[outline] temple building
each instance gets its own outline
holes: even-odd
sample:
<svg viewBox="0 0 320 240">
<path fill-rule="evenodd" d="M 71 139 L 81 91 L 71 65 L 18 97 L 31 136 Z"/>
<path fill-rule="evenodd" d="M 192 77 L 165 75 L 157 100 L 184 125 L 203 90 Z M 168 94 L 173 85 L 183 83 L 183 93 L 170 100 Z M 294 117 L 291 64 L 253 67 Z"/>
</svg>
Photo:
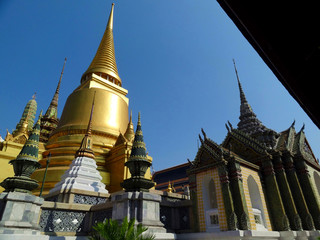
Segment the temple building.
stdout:
<svg viewBox="0 0 320 240">
<path fill-rule="evenodd" d="M 60 118 L 57 114 L 59 93 L 66 60 L 63 66 L 59 81 L 47 111 L 34 123 L 37 107 L 35 96 L 28 102 L 18 123 L 11 134 L 8 130 L 5 139 L 0 138 L 0 184 L 6 191 L 0 194 L 0 233 L 7 237 L 16 234 L 21 236 L 27 234 L 46 236 L 42 239 L 58 239 L 53 236 L 87 236 L 96 223 L 109 219 L 120 221 L 126 217 L 133 218 L 163 239 L 295 239 L 313 239 L 320 235 L 320 166 L 312 151 L 304 132 L 305 125 L 297 132 L 294 121 L 286 130 L 279 132 L 267 127 L 260 121 L 248 102 L 240 81 L 235 63 L 234 65 L 240 96 L 240 120 L 235 128 L 228 120 L 226 126 L 227 134 L 222 143 L 218 144 L 209 138 L 202 128 L 199 137 L 201 143 L 193 161 L 156 172 L 151 176 L 150 167 L 153 159 L 147 153 L 143 136 L 140 112 L 135 132 L 129 107 L 128 91 L 122 87 L 123 82 L 119 75 L 116 62 L 113 35 L 114 4 L 113 3 L 107 25 L 97 51 L 91 63 L 80 79 L 80 85 L 69 95 Z"/>
<path fill-rule="evenodd" d="M 165 188 L 167 181 L 173 182 L 182 178 L 180 177 L 188 174 L 190 193 L 193 204 L 193 213 L 195 221 L 196 231 L 207 232 L 228 231 L 232 230 L 285 231 L 320 230 L 320 168 L 319 163 L 315 157 L 304 133 L 304 124 L 300 130 L 296 131 L 294 122 L 285 130 L 279 133 L 266 127 L 256 116 L 246 98 L 235 67 L 240 95 L 240 112 L 239 121 L 236 129 L 229 121 L 226 125 L 227 135 L 222 143 L 218 144 L 209 138 L 202 128 L 202 138 L 199 134 L 201 145 L 193 161 L 188 163 L 154 173 L 154 179 L 159 184 L 158 188 Z"/>
<path fill-rule="evenodd" d="M 179 165 L 158 171 L 156 171 L 153 175 L 153 181 L 157 183 L 156 184 L 155 189 L 158 190 L 172 192 L 182 194 L 186 193 L 188 191 L 189 183 L 189 179 L 187 173 L 188 168 L 189 169 L 190 165 L 189 163 L 185 163 L 180 165 Z"/>
</svg>

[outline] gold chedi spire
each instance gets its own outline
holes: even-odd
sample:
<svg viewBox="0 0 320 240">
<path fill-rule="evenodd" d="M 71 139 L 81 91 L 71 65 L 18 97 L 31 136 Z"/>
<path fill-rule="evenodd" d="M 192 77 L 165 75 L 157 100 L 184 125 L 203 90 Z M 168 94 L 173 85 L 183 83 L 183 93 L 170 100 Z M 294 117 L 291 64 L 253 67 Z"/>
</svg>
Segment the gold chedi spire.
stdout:
<svg viewBox="0 0 320 240">
<path fill-rule="evenodd" d="M 44 159 L 51 153 L 50 164 L 47 170 L 47 178 L 44 184 L 43 194 L 46 194 L 59 180 L 62 174 L 67 170 L 74 157 L 77 152 L 82 154 L 81 150 L 85 149 L 87 154 L 89 149 L 93 150 L 94 157 L 98 167 L 103 183 L 109 187 L 111 183 L 110 179 L 114 176 L 119 175 L 117 166 L 113 162 L 109 164 L 110 153 L 120 134 L 125 134 L 129 121 L 128 110 L 129 100 L 126 96 L 128 91 L 121 87 L 121 80 L 118 74 L 115 58 L 113 36 L 112 30 L 113 26 L 113 17 L 114 5 L 112 5 L 108 23 L 97 52 L 88 69 L 83 75 L 81 79 L 81 84 L 69 95 L 64 106 L 57 128 L 53 131 L 45 145 L 45 152 L 43 152 L 43 159 L 39 161 L 43 166 L 33 174 L 33 178 L 37 180 L 41 183 L 45 170 L 46 163 Z M 121 179 L 114 180 L 112 184 L 118 187 L 123 180 L 123 176 Z M 92 100 L 94 97 L 94 111 L 92 111 Z M 83 138 L 89 131 L 89 133 L 83 142 Z M 86 146 L 90 143 L 90 149 Z M 35 195 L 39 189 L 34 191 Z M 88 121 L 90 125 L 88 130 Z"/>
<path fill-rule="evenodd" d="M 121 80 L 119 76 L 116 62 L 115 57 L 115 53 L 113 35 L 113 22 L 114 2 L 112 6 L 107 26 L 100 44 L 95 56 L 87 70 L 82 77 L 81 82 L 85 82 L 87 74 L 95 73 L 103 78 L 115 83 L 117 85 L 121 86 L 122 84 Z"/>
</svg>

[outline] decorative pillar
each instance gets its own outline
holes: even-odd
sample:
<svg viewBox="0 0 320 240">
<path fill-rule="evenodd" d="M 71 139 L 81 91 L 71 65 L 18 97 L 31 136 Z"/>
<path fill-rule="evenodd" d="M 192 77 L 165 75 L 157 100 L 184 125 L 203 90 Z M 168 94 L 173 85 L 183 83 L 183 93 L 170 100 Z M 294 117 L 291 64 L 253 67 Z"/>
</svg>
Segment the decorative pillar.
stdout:
<svg viewBox="0 0 320 240">
<path fill-rule="evenodd" d="M 301 219 L 297 211 L 291 191 L 289 184 L 287 180 L 287 176 L 286 176 L 281 158 L 281 152 L 277 152 L 273 154 L 273 160 L 274 168 L 279 189 L 281 194 L 281 199 L 282 197 L 284 207 L 290 223 L 291 230 L 301 231 L 302 230 L 302 226 Z"/>
<path fill-rule="evenodd" d="M 164 225 L 160 220 L 160 208 L 161 196 L 148 190 L 154 186 L 153 181 L 144 177 L 147 169 L 151 166 L 151 162 L 148 161 L 146 153 L 146 147 L 143 138 L 140 115 L 139 113 L 138 121 L 134 139 L 130 157 L 128 161 L 124 164 L 130 169 L 131 177 L 125 180 L 120 184 L 125 190 L 125 192 L 117 192 L 111 195 L 113 204 L 112 219 L 121 221 L 126 217 L 129 219 L 135 218 L 138 222 L 144 226 L 148 227 L 148 231 L 155 233 L 166 233 L 166 229 L 163 227 Z"/>
<path fill-rule="evenodd" d="M 196 175 L 197 174 L 193 173 L 188 176 L 189 178 L 190 200 L 191 198 L 192 204 L 192 210 L 193 220 L 192 229 L 194 232 L 198 232 L 200 231 L 199 222 L 198 209 L 197 192 L 196 179 Z"/>
<path fill-rule="evenodd" d="M 310 175 L 305 162 L 302 156 L 297 156 L 297 158 L 295 158 L 295 166 L 297 171 L 297 175 L 299 179 L 300 185 L 302 189 L 304 196 L 313 219 L 316 230 L 320 230 L 320 209 L 319 202 L 316 191 L 314 188 L 314 186 L 311 181 Z"/>
<path fill-rule="evenodd" d="M 45 199 L 31 195 L 31 191 L 38 187 L 38 182 L 30 178 L 31 174 L 39 167 L 38 159 L 39 141 L 41 112 L 39 118 L 30 135 L 16 159 L 10 161 L 9 163 L 13 165 L 14 173 L 15 173 L 14 177 L 7 177 L 0 185 L 6 190 L 0 194 L 0 235 L 5 234 L 0 239 L 9 239 L 11 235 L 16 234 L 21 236 L 14 236 L 15 239 L 22 238 L 29 239 L 40 235 L 40 229 L 38 223 L 39 222 L 40 208 Z"/>
<path fill-rule="evenodd" d="M 228 230 L 237 230 L 238 226 L 237 216 L 236 215 L 234 209 L 233 201 L 230 188 L 229 182 L 228 171 L 227 166 L 224 164 L 218 167 L 218 172 L 220 179 L 221 184 L 221 188 L 223 199 L 226 217 L 227 220 Z"/>
<path fill-rule="evenodd" d="M 124 180 L 120 185 L 124 188 L 126 192 L 143 191 L 148 192 L 150 188 L 151 188 L 156 184 L 151 180 L 145 178 L 145 174 L 147 170 L 151 165 L 151 162 L 147 159 L 146 148 L 145 144 L 143 140 L 143 135 L 141 125 L 140 112 L 138 116 L 138 121 L 135 135 L 131 152 L 129 159 L 125 164 L 129 169 L 131 176 L 130 178 Z"/>
<path fill-rule="evenodd" d="M 233 201 L 235 212 L 237 216 L 239 229 L 244 230 L 250 230 L 251 226 L 245 196 L 243 186 L 243 181 L 240 167 L 240 163 L 236 162 L 234 158 L 231 158 L 228 165 L 229 165 L 229 171 L 230 187 L 234 201 Z"/>
<path fill-rule="evenodd" d="M 270 155 L 266 155 L 265 157 L 261 159 L 262 161 L 262 169 L 264 178 L 267 200 L 270 207 L 270 214 L 272 219 L 274 230 L 279 231 L 286 231 L 290 230 L 290 227 L 288 218 L 286 215 L 283 203 L 281 197 L 275 174 L 273 166 Z"/>
<path fill-rule="evenodd" d="M 294 165 L 293 158 L 291 152 L 287 151 L 283 153 L 282 160 L 283 161 L 287 176 L 288 181 L 290 186 L 293 198 L 302 222 L 302 226 L 304 230 L 314 230 L 314 223 L 305 200 L 301 187 L 298 179 Z"/>
</svg>

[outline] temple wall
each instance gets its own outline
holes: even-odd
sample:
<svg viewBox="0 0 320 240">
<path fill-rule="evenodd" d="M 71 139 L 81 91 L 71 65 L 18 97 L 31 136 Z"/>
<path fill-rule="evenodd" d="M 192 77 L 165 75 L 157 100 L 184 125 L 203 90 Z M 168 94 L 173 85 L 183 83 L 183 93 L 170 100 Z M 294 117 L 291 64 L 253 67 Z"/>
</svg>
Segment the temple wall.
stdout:
<svg viewBox="0 0 320 240">
<path fill-rule="evenodd" d="M 204 180 L 208 177 L 213 179 L 215 184 L 216 190 L 216 194 L 218 209 L 219 226 L 221 231 L 226 231 L 227 229 L 227 220 L 226 218 L 224 205 L 222 193 L 221 188 L 220 179 L 218 173 L 218 169 L 216 168 L 214 169 L 209 169 L 209 170 L 198 173 L 196 177 L 197 189 L 198 211 L 199 222 L 200 230 L 201 232 L 205 232 L 207 230 L 206 227 L 204 203 L 204 193 L 203 188 Z"/>
<path fill-rule="evenodd" d="M 313 185 L 318 198 L 319 203 L 320 201 L 320 172 L 312 167 L 308 165 L 307 164 L 307 168 L 309 172 L 311 179 Z"/>
<path fill-rule="evenodd" d="M 241 166 L 241 170 L 243 179 L 243 184 L 245 196 L 246 201 L 248 209 L 250 221 L 251 227 L 252 225 L 252 230 L 257 230 L 256 222 L 255 221 L 252 206 L 249 190 L 248 181 L 248 177 L 252 176 L 256 183 L 257 183 L 262 203 L 264 213 L 265 227 L 266 227 L 268 231 L 272 231 L 272 229 L 269 216 L 267 209 L 266 203 L 263 190 L 262 188 L 260 176 L 259 176 L 258 172 L 243 166 Z M 255 196 L 258 197 L 260 196 Z"/>
</svg>

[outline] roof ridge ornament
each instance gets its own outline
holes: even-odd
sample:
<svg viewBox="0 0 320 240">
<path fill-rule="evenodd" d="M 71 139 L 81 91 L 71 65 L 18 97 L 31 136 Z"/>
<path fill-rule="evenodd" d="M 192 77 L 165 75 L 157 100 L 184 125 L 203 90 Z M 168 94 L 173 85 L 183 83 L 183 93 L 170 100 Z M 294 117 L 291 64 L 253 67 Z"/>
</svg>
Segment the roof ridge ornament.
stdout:
<svg viewBox="0 0 320 240">
<path fill-rule="evenodd" d="M 207 137 L 205 131 L 204 132 L 203 128 L 201 128 L 201 131 L 203 135 L 205 140 L 207 139 Z"/>
<path fill-rule="evenodd" d="M 201 144 L 203 144 L 203 140 L 200 134 L 198 135 L 199 137 L 199 141 L 200 139 Z"/>
</svg>

